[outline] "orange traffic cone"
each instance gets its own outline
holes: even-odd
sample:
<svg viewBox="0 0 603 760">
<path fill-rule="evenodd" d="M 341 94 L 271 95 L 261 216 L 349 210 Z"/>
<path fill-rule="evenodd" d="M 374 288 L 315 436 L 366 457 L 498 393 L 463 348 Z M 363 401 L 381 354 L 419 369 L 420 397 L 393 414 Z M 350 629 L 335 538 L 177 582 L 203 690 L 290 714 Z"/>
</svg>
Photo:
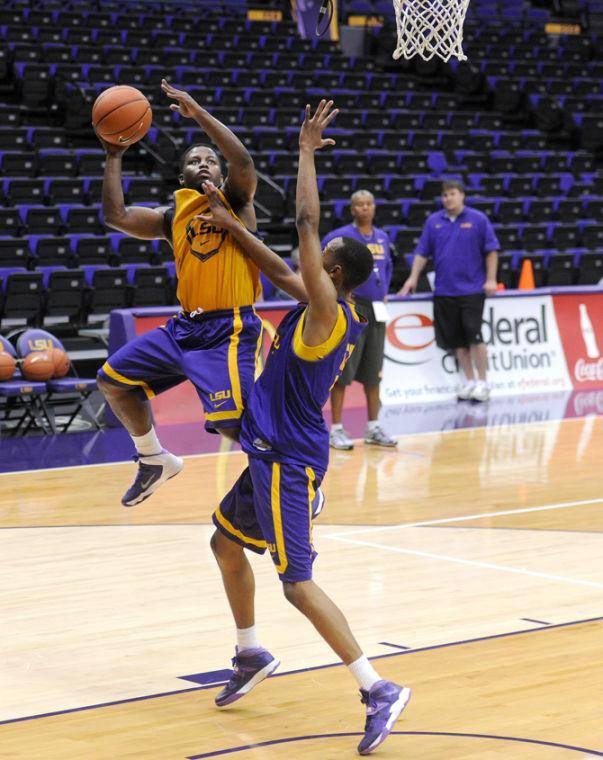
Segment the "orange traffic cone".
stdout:
<svg viewBox="0 0 603 760">
<path fill-rule="evenodd" d="M 535 285 L 532 261 L 528 258 L 523 260 L 519 281 L 518 288 L 526 290 L 535 289 Z"/>
</svg>

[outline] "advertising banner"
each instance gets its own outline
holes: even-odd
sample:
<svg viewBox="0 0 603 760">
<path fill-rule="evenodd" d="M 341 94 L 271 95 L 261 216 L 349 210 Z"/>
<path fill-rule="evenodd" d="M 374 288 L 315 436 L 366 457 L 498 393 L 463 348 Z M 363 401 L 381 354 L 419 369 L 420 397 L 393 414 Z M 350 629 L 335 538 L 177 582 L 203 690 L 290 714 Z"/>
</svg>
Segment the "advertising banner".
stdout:
<svg viewBox="0 0 603 760">
<path fill-rule="evenodd" d="M 585 294 L 565 294 L 553 296 L 554 309 L 565 354 L 569 373 L 574 387 L 578 390 L 596 389 L 603 387 L 603 294 L 596 296 Z"/>
<path fill-rule="evenodd" d="M 568 290 L 542 294 L 496 296 L 486 300 L 482 328 L 482 333 L 488 352 L 488 380 L 493 397 L 509 397 L 528 393 L 555 394 L 577 390 L 577 406 L 592 406 L 594 413 L 600 413 L 603 388 L 603 292 L 595 290 L 589 292 Z M 458 367 L 454 356 L 439 349 L 435 343 L 432 300 L 427 298 L 392 300 L 387 305 L 389 317 L 386 327 L 385 355 L 381 388 L 381 401 L 385 407 L 398 407 L 409 415 L 409 403 L 428 402 L 425 414 L 442 414 L 432 403 L 447 403 L 455 399 L 459 383 Z M 158 422 L 165 424 L 201 420 L 201 407 L 191 383 L 184 383 L 152 400 L 154 413 Z M 164 308 L 112 312 L 110 352 L 117 350 L 123 343 L 164 323 L 173 311 Z M 288 303 L 256 308 L 264 323 L 264 358 L 267 353 L 276 328 L 288 309 Z M 362 386 L 354 382 L 346 393 L 345 408 L 364 406 Z M 457 425 L 452 413 L 449 425 Z"/>
<path fill-rule="evenodd" d="M 502 297 L 487 300 L 484 311 L 482 334 L 488 350 L 488 379 L 493 395 L 571 390 L 572 384 L 568 372 L 551 295 L 522 298 Z M 381 397 L 385 406 L 420 401 L 434 401 L 455 395 L 459 382 L 456 360 L 452 354 L 444 352 L 436 346 L 433 325 L 433 305 L 430 299 L 388 303 L 390 318 L 386 330 L 385 356 Z"/>
</svg>

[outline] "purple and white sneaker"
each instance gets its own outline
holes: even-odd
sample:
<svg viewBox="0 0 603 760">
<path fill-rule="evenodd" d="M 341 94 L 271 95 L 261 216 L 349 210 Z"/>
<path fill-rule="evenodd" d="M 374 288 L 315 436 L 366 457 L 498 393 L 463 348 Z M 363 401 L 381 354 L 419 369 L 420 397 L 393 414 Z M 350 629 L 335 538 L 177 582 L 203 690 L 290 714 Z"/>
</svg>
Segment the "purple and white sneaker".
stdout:
<svg viewBox="0 0 603 760">
<path fill-rule="evenodd" d="M 311 508 L 312 510 L 312 519 L 316 518 L 320 515 L 323 510 L 325 502 L 325 498 L 324 494 L 320 488 L 318 488 L 315 493 Z"/>
<path fill-rule="evenodd" d="M 182 459 L 165 450 L 158 454 L 149 456 L 137 456 L 138 466 L 138 471 L 135 481 L 122 498 L 122 505 L 130 507 L 143 501 L 153 494 L 164 482 L 178 474 L 182 470 L 184 463 Z"/>
<path fill-rule="evenodd" d="M 258 684 L 272 674 L 278 667 L 281 662 L 264 648 L 247 649 L 240 653 L 236 646 L 236 654 L 232 659 L 233 673 L 229 681 L 218 694 L 215 699 L 216 705 L 220 707 L 228 705 L 236 701 L 245 695 Z"/>
<path fill-rule="evenodd" d="M 411 692 L 409 688 L 402 687 L 390 681 L 380 680 L 373 685 L 369 691 L 362 689 L 360 691 L 362 703 L 366 705 L 366 712 L 365 735 L 356 749 L 360 755 L 368 755 L 378 747 L 388 736 L 398 718 L 410 699 Z"/>
</svg>

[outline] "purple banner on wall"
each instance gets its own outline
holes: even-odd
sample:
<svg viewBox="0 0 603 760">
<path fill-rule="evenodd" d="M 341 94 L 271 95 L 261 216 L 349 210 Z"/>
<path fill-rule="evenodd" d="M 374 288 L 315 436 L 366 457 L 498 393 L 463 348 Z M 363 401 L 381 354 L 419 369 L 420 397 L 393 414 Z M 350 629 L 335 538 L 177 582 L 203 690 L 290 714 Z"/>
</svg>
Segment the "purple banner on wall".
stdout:
<svg viewBox="0 0 603 760">
<path fill-rule="evenodd" d="M 321 39 L 339 41 L 338 16 L 338 0 L 329 0 L 330 4 L 325 15 L 321 15 L 319 20 L 320 11 L 322 4 L 322 0 L 291 0 L 292 15 L 297 24 L 299 33 L 303 38 L 310 39 L 316 38 L 317 24 L 320 32 L 325 32 L 321 34 Z M 331 14 L 331 5 L 332 7 L 332 17 L 329 24 L 328 21 Z"/>
</svg>

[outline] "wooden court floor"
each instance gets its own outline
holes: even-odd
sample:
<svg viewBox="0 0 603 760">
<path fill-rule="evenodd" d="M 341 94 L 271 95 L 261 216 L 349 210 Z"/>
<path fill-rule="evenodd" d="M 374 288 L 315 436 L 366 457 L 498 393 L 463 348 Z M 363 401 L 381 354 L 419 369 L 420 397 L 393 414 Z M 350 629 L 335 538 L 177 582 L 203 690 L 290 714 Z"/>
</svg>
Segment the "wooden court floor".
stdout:
<svg viewBox="0 0 603 760">
<path fill-rule="evenodd" d="M 413 687 L 413 697 L 395 731 L 374 757 L 435 760 L 603 757 L 603 417 L 402 436 L 396 451 L 357 448 L 352 452 L 335 452 L 324 488 L 328 503 L 315 527 L 316 579 L 343 609 L 363 647 L 383 676 Z M 353 757 L 365 720 L 354 682 L 305 619 L 285 602 L 268 557 L 252 557 L 257 577 L 257 621 L 261 642 L 282 660 L 278 674 L 231 708 L 219 711 L 212 702 L 234 650 L 234 631 L 209 546 L 211 512 L 244 465 L 241 453 L 188 457 L 184 471 L 141 506 L 128 510 L 118 503 L 134 472 L 131 463 L 0 475 L 1 638 L 0 697 L 0 758 L 64 760 L 174 760 L 216 757 L 279 759 Z"/>
</svg>

